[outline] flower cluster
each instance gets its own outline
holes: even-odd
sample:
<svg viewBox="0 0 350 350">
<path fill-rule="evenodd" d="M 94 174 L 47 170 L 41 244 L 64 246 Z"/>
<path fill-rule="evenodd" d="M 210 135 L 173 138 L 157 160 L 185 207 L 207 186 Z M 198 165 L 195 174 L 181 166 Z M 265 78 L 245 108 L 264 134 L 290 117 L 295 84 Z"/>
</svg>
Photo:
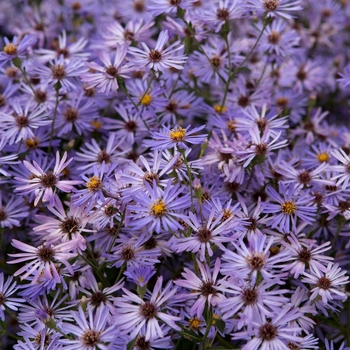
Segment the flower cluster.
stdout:
<svg viewBox="0 0 350 350">
<path fill-rule="evenodd" d="M 127 0 L 2 1 L 0 27 L 3 43 L 0 55 L 0 296 L 0 342 L 4 350 L 70 350 L 233 349 L 254 350 L 349 349 L 350 271 L 350 126 L 348 119 L 350 96 L 350 57 L 349 52 L 350 2 L 338 0 Z"/>
</svg>

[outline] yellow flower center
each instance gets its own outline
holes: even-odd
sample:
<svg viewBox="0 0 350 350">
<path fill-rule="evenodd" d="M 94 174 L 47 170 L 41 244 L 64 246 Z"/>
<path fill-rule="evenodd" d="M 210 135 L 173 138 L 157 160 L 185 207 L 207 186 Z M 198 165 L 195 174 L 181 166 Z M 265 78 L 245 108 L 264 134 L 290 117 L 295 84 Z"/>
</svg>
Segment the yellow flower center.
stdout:
<svg viewBox="0 0 350 350">
<path fill-rule="evenodd" d="M 321 153 L 317 155 L 317 160 L 318 158 L 319 162 L 327 162 L 329 160 L 329 156 L 328 153 L 324 152 L 326 153 Z"/>
<path fill-rule="evenodd" d="M 90 191 L 97 191 L 102 188 L 102 184 L 100 178 L 98 176 L 94 176 L 88 179 L 90 180 L 86 183 L 87 190 L 88 189 Z"/>
<path fill-rule="evenodd" d="M 17 53 L 17 45 L 10 43 L 6 45 L 5 46 L 3 50 L 6 54 L 11 55 L 16 55 Z"/>
<path fill-rule="evenodd" d="M 196 317 L 189 319 L 189 325 L 191 329 L 198 330 L 200 325 L 202 324 L 202 321 Z"/>
<path fill-rule="evenodd" d="M 296 204 L 291 200 L 282 204 L 281 207 L 282 212 L 289 215 L 294 214 L 297 208 Z"/>
<path fill-rule="evenodd" d="M 235 132 L 237 126 L 237 122 L 234 120 L 230 120 L 226 122 L 227 127 L 230 132 Z"/>
<path fill-rule="evenodd" d="M 213 106 L 215 107 L 214 108 L 215 112 L 220 113 L 226 112 L 227 111 L 227 107 L 226 106 L 222 106 L 218 104 L 217 104 Z"/>
<path fill-rule="evenodd" d="M 186 133 L 186 129 L 182 128 L 183 127 L 178 127 L 175 131 L 173 128 L 169 134 L 169 137 L 174 141 L 178 142 L 179 141 L 184 141 Z"/>
<path fill-rule="evenodd" d="M 102 122 L 97 120 L 95 121 L 91 121 L 90 123 L 95 129 L 99 130 L 102 126 Z"/>
<path fill-rule="evenodd" d="M 152 98 L 150 94 L 145 94 L 141 99 L 141 104 L 145 106 L 151 105 L 149 104 L 152 102 Z"/>
<path fill-rule="evenodd" d="M 157 216 L 161 216 L 165 214 L 166 212 L 167 211 L 165 202 L 161 199 L 158 199 L 157 202 L 152 204 L 151 209 L 151 214 Z"/>
<path fill-rule="evenodd" d="M 39 141 L 37 137 L 32 138 L 34 139 L 29 139 L 29 138 L 25 140 L 25 144 L 28 149 L 36 149 L 38 147 L 39 143 Z"/>
<path fill-rule="evenodd" d="M 231 210 L 229 209 L 224 209 L 223 211 L 223 215 L 221 220 L 224 221 L 225 221 L 230 218 L 233 214 Z"/>
</svg>

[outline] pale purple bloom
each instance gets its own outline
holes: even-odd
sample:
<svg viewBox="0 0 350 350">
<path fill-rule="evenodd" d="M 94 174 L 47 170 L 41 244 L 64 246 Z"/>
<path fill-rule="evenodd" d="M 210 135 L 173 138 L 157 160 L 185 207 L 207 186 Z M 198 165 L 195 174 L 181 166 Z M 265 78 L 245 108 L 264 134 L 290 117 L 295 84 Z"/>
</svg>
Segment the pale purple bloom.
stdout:
<svg viewBox="0 0 350 350">
<path fill-rule="evenodd" d="M 54 170 L 45 172 L 36 161 L 33 161 L 33 165 L 27 161 L 23 161 L 26 168 L 34 174 L 34 178 L 28 179 L 17 177 L 15 179 L 26 184 L 16 188 L 16 192 L 20 192 L 23 194 L 28 194 L 34 191 L 36 198 L 34 204 L 36 206 L 42 197 L 43 202 L 49 202 L 52 207 L 55 203 L 56 193 L 56 188 L 67 193 L 74 191 L 73 185 L 81 184 L 81 181 L 69 180 L 61 180 L 60 177 L 63 170 L 69 165 L 73 158 L 66 161 L 67 157 L 67 152 L 65 152 L 61 160 L 58 150 L 56 153 L 56 160 Z"/>
</svg>

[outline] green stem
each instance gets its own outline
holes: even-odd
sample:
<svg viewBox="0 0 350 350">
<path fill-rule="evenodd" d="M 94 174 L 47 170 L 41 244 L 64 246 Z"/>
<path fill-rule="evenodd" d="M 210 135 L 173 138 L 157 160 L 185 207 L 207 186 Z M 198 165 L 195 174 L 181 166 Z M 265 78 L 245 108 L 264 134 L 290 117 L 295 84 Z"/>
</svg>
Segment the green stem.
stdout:
<svg viewBox="0 0 350 350">
<path fill-rule="evenodd" d="M 34 97 L 36 98 L 40 105 L 41 102 L 38 97 L 36 92 L 33 87 L 29 79 L 28 78 L 24 68 L 23 69 L 21 65 L 20 67 L 18 67 L 20 70 L 26 82 L 30 88 L 33 93 Z"/>
<path fill-rule="evenodd" d="M 119 271 L 118 275 L 114 283 L 115 284 L 119 281 L 122 275 L 125 270 L 126 266 L 126 265 L 125 261 L 120 268 Z"/>
<path fill-rule="evenodd" d="M 112 249 L 117 238 L 119 234 L 123 224 L 125 216 L 126 210 L 127 209 L 125 209 L 122 214 L 121 219 L 119 223 L 118 228 L 111 242 L 107 251 L 107 254 L 110 254 L 111 250 Z"/>
</svg>

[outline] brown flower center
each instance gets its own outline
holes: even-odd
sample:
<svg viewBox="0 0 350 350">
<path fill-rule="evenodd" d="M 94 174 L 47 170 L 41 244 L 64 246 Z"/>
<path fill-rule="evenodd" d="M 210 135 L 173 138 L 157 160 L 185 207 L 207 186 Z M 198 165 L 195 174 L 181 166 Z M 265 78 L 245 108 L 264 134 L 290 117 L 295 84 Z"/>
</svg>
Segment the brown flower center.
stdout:
<svg viewBox="0 0 350 350">
<path fill-rule="evenodd" d="M 16 117 L 15 118 L 17 126 L 21 128 L 26 127 L 29 125 L 29 121 L 28 117 L 27 117 L 23 115 L 20 115 Z"/>
<path fill-rule="evenodd" d="M 272 325 L 272 324 L 268 322 L 259 328 L 259 337 L 264 340 L 268 341 L 272 340 L 277 336 L 278 332 L 277 333 L 277 328 Z"/>
<path fill-rule="evenodd" d="M 280 2 L 280 0 L 265 0 L 264 6 L 267 12 L 268 11 L 274 11 L 278 6 Z"/>
<path fill-rule="evenodd" d="M 157 63 L 161 61 L 162 56 L 161 52 L 157 51 L 159 50 L 151 49 L 153 50 L 150 50 L 149 54 L 149 58 L 151 61 L 152 62 Z"/>
<path fill-rule="evenodd" d="M 311 253 L 308 249 L 304 247 L 304 248 L 299 251 L 298 254 L 298 260 L 306 264 L 307 263 L 310 261 L 311 257 Z"/>
<path fill-rule="evenodd" d="M 76 108 L 72 107 L 67 107 L 66 111 L 64 113 L 64 117 L 67 122 L 75 122 L 78 118 L 78 112 Z"/>
<path fill-rule="evenodd" d="M 103 150 L 99 152 L 98 155 L 97 160 L 98 158 L 98 162 L 102 164 L 104 160 L 105 163 L 110 163 L 110 156 L 107 152 L 106 150 Z"/>
<path fill-rule="evenodd" d="M 138 337 L 135 343 L 135 348 L 138 350 L 149 350 L 150 348 L 150 341 L 147 341 L 145 337 L 145 336 L 142 335 Z"/>
<path fill-rule="evenodd" d="M 53 65 L 51 68 L 52 74 L 54 78 L 59 80 L 63 79 L 66 75 L 66 71 L 64 66 L 62 65 Z"/>
<path fill-rule="evenodd" d="M 46 262 L 44 263 L 52 261 L 53 257 L 54 257 L 54 253 L 53 249 L 50 248 L 45 246 L 41 246 L 37 251 L 37 255 L 41 261 Z"/>
<path fill-rule="evenodd" d="M 258 294 L 256 290 L 254 289 L 245 289 L 242 294 L 242 299 L 245 304 L 246 305 L 250 305 L 255 304 L 255 303 L 257 300 Z"/>
<path fill-rule="evenodd" d="M 128 261 L 132 260 L 135 256 L 135 252 L 133 248 L 128 245 L 127 245 L 122 248 L 121 257 L 124 261 Z"/>
<path fill-rule="evenodd" d="M 324 276 L 319 279 L 317 284 L 319 288 L 326 290 L 330 288 L 331 284 L 331 280 L 327 277 Z"/>
<path fill-rule="evenodd" d="M 51 171 L 49 171 L 45 174 L 44 174 L 40 177 L 40 181 L 43 186 L 47 188 L 55 186 L 58 180 L 56 175 Z"/>
<path fill-rule="evenodd" d="M 153 303 L 149 302 L 146 302 L 140 306 L 140 312 L 142 316 L 148 319 L 154 318 L 157 314 L 157 309 L 155 305 Z"/>
<path fill-rule="evenodd" d="M 198 239 L 201 243 L 206 243 L 210 241 L 211 237 L 212 234 L 210 230 L 209 231 L 206 227 L 202 227 L 197 231 L 197 235 Z"/>
<path fill-rule="evenodd" d="M 265 264 L 265 259 L 263 254 L 255 252 L 251 255 L 247 257 L 246 256 L 246 261 L 247 261 L 249 265 L 252 270 L 260 270 Z"/>
<path fill-rule="evenodd" d="M 100 339 L 101 332 L 99 332 L 92 330 L 86 330 L 81 337 L 82 342 L 85 347 L 95 347 L 98 343 Z"/>
<path fill-rule="evenodd" d="M 225 21 L 229 19 L 229 11 L 225 8 L 219 8 L 218 10 L 217 8 L 216 15 L 218 20 Z"/>
<path fill-rule="evenodd" d="M 109 67 L 105 69 L 106 73 L 113 77 L 116 77 L 118 72 L 118 69 L 116 67 L 112 66 Z"/>
<path fill-rule="evenodd" d="M 106 304 L 107 300 L 107 299 L 104 293 L 100 291 L 97 291 L 91 295 L 91 304 L 94 306 L 98 306 L 102 303 Z"/>
<path fill-rule="evenodd" d="M 269 43 L 274 44 L 274 45 L 278 43 L 279 42 L 281 37 L 279 33 L 275 31 L 270 31 L 272 32 L 268 35 L 268 39 Z"/>
</svg>

